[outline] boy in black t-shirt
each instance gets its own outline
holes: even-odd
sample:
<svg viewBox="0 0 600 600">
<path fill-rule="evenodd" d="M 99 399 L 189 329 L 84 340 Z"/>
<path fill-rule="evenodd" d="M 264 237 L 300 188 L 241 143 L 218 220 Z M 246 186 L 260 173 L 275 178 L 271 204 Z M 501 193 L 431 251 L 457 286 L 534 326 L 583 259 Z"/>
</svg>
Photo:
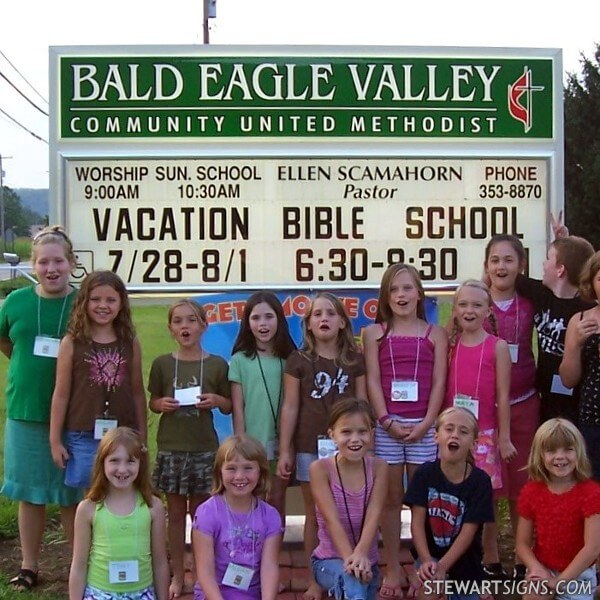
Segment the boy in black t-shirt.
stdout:
<svg viewBox="0 0 600 600">
<path fill-rule="evenodd" d="M 541 398 L 541 422 L 557 417 L 565 417 L 577 424 L 579 397 L 579 390 L 566 388 L 561 382 L 558 372 L 564 352 L 565 336 L 568 322 L 573 315 L 594 305 L 579 298 L 579 280 L 582 269 L 587 260 L 594 252 L 592 245 L 585 239 L 575 236 L 558 237 L 550 244 L 546 259 L 543 264 L 543 277 L 541 281 L 519 276 L 516 282 L 517 292 L 532 301 L 535 309 L 534 324 L 538 337 L 537 387 Z"/>
</svg>

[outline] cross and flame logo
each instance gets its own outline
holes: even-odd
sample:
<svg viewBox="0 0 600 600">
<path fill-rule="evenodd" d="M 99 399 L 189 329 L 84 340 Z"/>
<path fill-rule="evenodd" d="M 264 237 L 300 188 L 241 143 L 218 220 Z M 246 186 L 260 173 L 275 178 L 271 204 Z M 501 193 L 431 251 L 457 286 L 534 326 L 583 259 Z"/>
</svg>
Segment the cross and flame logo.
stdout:
<svg viewBox="0 0 600 600">
<path fill-rule="evenodd" d="M 525 133 L 529 132 L 533 123 L 533 92 L 544 90 L 544 86 L 535 86 L 532 82 L 532 71 L 525 65 L 523 74 L 511 85 L 508 86 L 508 107 L 510 115 L 515 119 L 523 123 Z"/>
</svg>

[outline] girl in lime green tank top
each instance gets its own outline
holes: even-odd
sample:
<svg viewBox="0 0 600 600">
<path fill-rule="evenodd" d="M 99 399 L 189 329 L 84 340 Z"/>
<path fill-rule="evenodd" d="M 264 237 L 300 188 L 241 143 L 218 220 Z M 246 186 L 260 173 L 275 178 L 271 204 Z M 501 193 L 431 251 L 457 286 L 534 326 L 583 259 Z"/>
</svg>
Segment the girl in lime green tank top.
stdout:
<svg viewBox="0 0 600 600">
<path fill-rule="evenodd" d="M 131 428 L 119 427 L 106 433 L 100 443 L 94 467 L 92 485 L 84 501 L 79 504 L 76 512 L 74 549 L 69 581 L 69 600 L 117 600 L 125 596 L 134 600 L 168 600 L 169 573 L 166 549 L 165 516 L 163 505 L 152 492 L 148 464 L 148 452 L 138 435 Z"/>
</svg>

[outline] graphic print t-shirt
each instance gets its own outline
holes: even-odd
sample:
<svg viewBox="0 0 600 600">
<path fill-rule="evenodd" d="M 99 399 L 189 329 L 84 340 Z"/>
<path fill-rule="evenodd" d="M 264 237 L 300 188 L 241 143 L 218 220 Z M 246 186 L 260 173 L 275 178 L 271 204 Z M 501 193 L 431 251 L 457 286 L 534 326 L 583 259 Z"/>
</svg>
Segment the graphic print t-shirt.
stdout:
<svg viewBox="0 0 600 600">
<path fill-rule="evenodd" d="M 356 396 L 356 378 L 365 374 L 364 357 L 359 353 L 351 354 L 352 365 L 342 366 L 333 360 L 320 357 L 312 358 L 300 351 L 294 351 L 286 360 L 285 373 L 300 380 L 300 400 L 297 424 L 294 436 L 294 445 L 296 452 L 316 454 L 318 436 L 326 434 L 330 410 L 332 405 L 341 398 Z"/>
<path fill-rule="evenodd" d="M 449 481 L 442 472 L 439 461 L 425 463 L 420 466 L 410 483 L 404 500 L 407 505 L 424 507 L 427 511 L 426 524 L 426 536 L 429 550 L 433 558 L 441 559 L 455 540 L 465 523 L 475 523 L 480 525 L 471 544 L 463 554 L 450 569 L 448 575 L 450 579 L 458 581 L 481 581 L 483 577 L 481 536 L 483 524 L 494 521 L 491 481 L 488 474 L 474 466 L 471 472 L 464 482 L 456 484 Z"/>
</svg>

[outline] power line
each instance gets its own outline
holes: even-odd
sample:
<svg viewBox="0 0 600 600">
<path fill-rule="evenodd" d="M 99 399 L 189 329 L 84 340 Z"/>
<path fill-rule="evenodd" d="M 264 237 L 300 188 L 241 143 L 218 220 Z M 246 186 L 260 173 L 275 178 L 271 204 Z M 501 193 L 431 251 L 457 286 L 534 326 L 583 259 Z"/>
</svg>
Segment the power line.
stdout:
<svg viewBox="0 0 600 600">
<path fill-rule="evenodd" d="M 23 129 L 35 138 L 47 144 L 48 144 L 48 141 L 38 135 L 23 125 L 18 121 L 1 108 L 0 109 L 0 113 L 4 115 L 14 123 Z"/>
<path fill-rule="evenodd" d="M 19 75 L 25 82 L 35 93 L 42 101 L 48 104 L 48 100 L 45 99 L 43 95 L 39 92 L 37 90 L 19 70 L 0 49 L 0 54 L 9 64 Z"/>
<path fill-rule="evenodd" d="M 0 76 L 14 89 L 29 103 L 40 112 L 46 116 L 49 116 L 49 114 L 38 106 L 26 95 L 14 84 L 10 81 L 6 75 L 0 70 Z"/>
</svg>

